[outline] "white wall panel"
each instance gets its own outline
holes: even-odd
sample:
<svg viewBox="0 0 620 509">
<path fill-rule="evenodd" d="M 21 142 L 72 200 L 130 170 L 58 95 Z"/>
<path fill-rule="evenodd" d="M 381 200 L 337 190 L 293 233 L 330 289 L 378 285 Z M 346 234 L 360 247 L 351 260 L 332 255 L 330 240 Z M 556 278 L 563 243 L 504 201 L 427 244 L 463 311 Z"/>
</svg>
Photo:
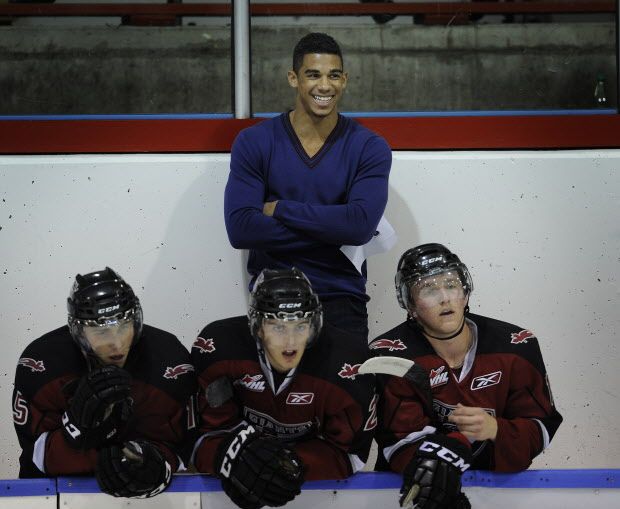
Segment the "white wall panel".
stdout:
<svg viewBox="0 0 620 509">
<path fill-rule="evenodd" d="M 418 243 L 437 241 L 450 245 L 470 267 L 475 285 L 471 310 L 529 327 L 539 336 L 559 409 L 566 419 L 549 451 L 535 462 L 536 468 L 608 468 L 616 466 L 620 445 L 620 411 L 616 389 L 620 384 L 618 343 L 620 244 L 620 151 L 530 152 L 395 152 L 387 216 L 400 234 L 395 250 L 369 261 L 370 327 L 373 336 L 403 320 L 393 293 L 393 273 L 400 253 Z M 0 321 L 6 348 L 0 364 L 0 416 L 0 477 L 16 477 L 18 450 L 10 413 L 12 384 L 17 358 L 29 341 L 65 322 L 65 302 L 74 274 L 111 265 L 131 283 L 142 299 L 146 322 L 175 332 L 187 346 L 208 321 L 245 312 L 247 299 L 244 255 L 229 246 L 223 223 L 223 191 L 227 176 L 229 155 L 18 156 L 0 157 Z"/>
</svg>

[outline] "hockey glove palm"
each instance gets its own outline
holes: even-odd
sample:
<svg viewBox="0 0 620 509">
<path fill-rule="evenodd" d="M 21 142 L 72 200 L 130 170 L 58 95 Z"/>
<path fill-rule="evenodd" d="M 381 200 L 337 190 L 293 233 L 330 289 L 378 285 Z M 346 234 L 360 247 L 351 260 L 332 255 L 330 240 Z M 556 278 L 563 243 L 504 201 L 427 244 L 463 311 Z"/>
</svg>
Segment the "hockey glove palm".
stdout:
<svg viewBox="0 0 620 509">
<path fill-rule="evenodd" d="M 261 437 L 253 426 L 249 426 L 221 444 L 216 457 L 217 473 L 221 479 L 224 490 L 233 502 L 242 509 L 257 509 L 265 505 L 275 507 L 284 505 L 294 499 L 300 492 L 304 479 L 303 464 L 294 451 L 288 448 L 281 442 L 272 438 Z"/>
<path fill-rule="evenodd" d="M 400 493 L 400 507 L 408 506 L 412 502 L 416 508 L 425 509 L 446 509 L 455 507 L 464 508 L 468 505 L 467 498 L 461 492 L 461 475 L 471 464 L 471 453 L 468 447 L 456 439 L 441 435 L 435 434 L 428 436 L 420 446 L 415 456 L 405 469 L 403 473 L 403 483 Z"/>
<path fill-rule="evenodd" d="M 69 402 L 69 409 L 62 415 L 63 430 L 65 437 L 70 445 L 76 448 L 86 449 L 100 446 L 116 437 L 131 415 L 132 401 L 129 396 L 131 387 L 131 378 L 128 372 L 118 367 L 111 365 L 95 369 L 80 379 L 75 392 Z"/>
<path fill-rule="evenodd" d="M 110 495 L 117 497 L 146 498 L 152 497 L 164 491 L 171 482 L 171 467 L 157 447 L 147 441 L 131 441 L 122 446 L 114 445 L 101 450 L 98 457 L 95 474 L 101 491 Z"/>
</svg>

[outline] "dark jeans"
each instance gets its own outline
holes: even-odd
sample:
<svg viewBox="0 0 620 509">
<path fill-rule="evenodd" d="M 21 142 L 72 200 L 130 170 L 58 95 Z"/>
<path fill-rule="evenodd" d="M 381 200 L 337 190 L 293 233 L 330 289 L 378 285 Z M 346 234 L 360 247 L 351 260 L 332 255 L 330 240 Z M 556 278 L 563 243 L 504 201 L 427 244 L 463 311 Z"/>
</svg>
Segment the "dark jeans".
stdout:
<svg viewBox="0 0 620 509">
<path fill-rule="evenodd" d="M 339 297 L 328 299 L 322 299 L 323 315 L 324 322 L 326 322 L 333 326 L 349 332 L 363 339 L 365 345 L 367 345 L 369 332 L 368 327 L 368 319 L 366 303 L 359 300 L 347 297 Z"/>
</svg>

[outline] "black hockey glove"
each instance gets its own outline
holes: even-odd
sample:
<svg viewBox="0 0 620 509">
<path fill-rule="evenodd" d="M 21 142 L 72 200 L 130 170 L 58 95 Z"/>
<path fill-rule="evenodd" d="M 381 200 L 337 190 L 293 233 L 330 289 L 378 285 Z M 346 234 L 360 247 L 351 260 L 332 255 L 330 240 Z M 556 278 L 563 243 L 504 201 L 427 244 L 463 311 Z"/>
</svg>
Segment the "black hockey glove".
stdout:
<svg viewBox="0 0 620 509">
<path fill-rule="evenodd" d="M 157 447 L 148 441 L 128 441 L 123 446 L 115 445 L 102 449 L 99 453 L 95 473 L 101 491 L 110 495 L 117 497 L 146 498 L 152 497 L 164 491 L 171 482 L 171 467 Z"/>
<path fill-rule="evenodd" d="M 224 491 L 235 504 L 242 509 L 257 509 L 265 505 L 275 507 L 282 506 L 294 499 L 300 493 L 304 478 L 303 464 L 295 452 L 279 441 L 273 438 L 262 437 L 251 424 L 219 445 L 216 457 L 217 474 L 221 480 Z"/>
<path fill-rule="evenodd" d="M 132 401 L 129 396 L 131 387 L 131 378 L 128 372 L 118 367 L 111 365 L 95 369 L 80 379 L 73 395 L 69 401 L 69 407 L 62 417 L 63 430 L 68 443 L 75 448 L 84 449 L 101 446 L 114 440 L 131 415 Z"/>
<path fill-rule="evenodd" d="M 468 447 L 456 439 L 438 434 L 433 434 L 426 437 L 420 446 L 415 456 L 403 471 L 403 484 L 401 489 L 399 502 L 401 507 L 408 506 L 412 503 L 416 508 L 425 509 L 466 509 L 469 505 L 467 498 L 461 491 L 461 476 L 469 467 L 472 460 L 471 453 Z"/>
</svg>

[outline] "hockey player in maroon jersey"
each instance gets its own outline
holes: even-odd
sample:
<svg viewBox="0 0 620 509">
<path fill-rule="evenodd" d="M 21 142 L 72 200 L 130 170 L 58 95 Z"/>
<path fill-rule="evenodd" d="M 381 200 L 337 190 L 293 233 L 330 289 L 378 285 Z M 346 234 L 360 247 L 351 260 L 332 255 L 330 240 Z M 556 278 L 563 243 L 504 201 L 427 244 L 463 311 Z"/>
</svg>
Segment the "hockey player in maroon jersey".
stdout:
<svg viewBox="0 0 620 509">
<path fill-rule="evenodd" d="M 456 255 L 440 244 L 425 244 L 406 251 L 399 260 L 395 282 L 399 304 L 408 312 L 407 320 L 395 328 L 379 336 L 369 345 L 374 354 L 381 356 L 399 356 L 416 362 L 404 378 L 392 376 L 379 378 L 381 396 L 377 437 L 380 450 L 378 468 L 389 468 L 404 475 L 400 503 L 412 502 L 422 509 L 462 508 L 470 505 L 461 490 L 460 475 L 468 468 L 508 472 L 527 469 L 533 458 L 548 446 L 562 420 L 553 403 L 546 372 L 537 339 L 532 332 L 508 323 L 469 313 L 468 301 L 474 286 L 469 271 Z"/>
<path fill-rule="evenodd" d="M 274 270 L 264 269 L 258 277 L 251 294 L 248 316 L 233 317 L 211 323 L 202 331 L 193 346 L 191 353 L 199 381 L 200 434 L 194 448 L 193 461 L 198 471 L 217 475 L 230 499 L 243 509 L 283 505 L 299 494 L 304 480 L 346 478 L 362 468 L 367 459 L 376 421 L 376 398 L 374 392 L 374 377 L 357 375 L 358 366 L 368 358 L 368 350 L 359 348 L 359 339 L 322 322 L 321 306 L 306 277 L 298 269 Z"/>
<path fill-rule="evenodd" d="M 88 274 L 77 275 L 68 300 L 68 324 L 37 339 L 26 348 L 18 362 L 13 399 L 14 424 L 22 451 L 20 458 L 20 477 L 36 477 L 68 475 L 95 475 L 102 491 L 115 496 L 144 498 L 156 495 L 168 486 L 172 474 L 181 464 L 176 451 L 187 430 L 186 406 L 195 389 L 195 377 L 186 348 L 171 333 L 143 324 L 141 306 L 130 286 L 110 268 Z"/>
</svg>

